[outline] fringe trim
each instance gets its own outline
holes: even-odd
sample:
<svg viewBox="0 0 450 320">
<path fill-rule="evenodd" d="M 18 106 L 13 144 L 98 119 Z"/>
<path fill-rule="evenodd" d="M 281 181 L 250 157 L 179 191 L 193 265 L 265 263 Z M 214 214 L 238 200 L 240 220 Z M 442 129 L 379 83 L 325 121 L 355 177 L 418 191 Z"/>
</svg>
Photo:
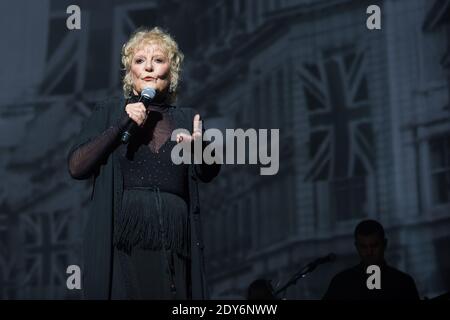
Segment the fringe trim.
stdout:
<svg viewBox="0 0 450 320">
<path fill-rule="evenodd" d="M 179 205 L 178 201 L 171 201 L 163 192 L 163 198 L 158 190 L 142 188 L 124 190 L 123 204 L 121 212 L 115 221 L 114 244 L 116 248 L 129 254 L 134 247 L 150 250 L 163 250 L 163 234 L 166 242 L 166 250 L 171 250 L 176 252 L 184 257 L 188 257 L 188 228 L 186 206 Z M 170 210 L 167 209 L 168 201 L 170 201 Z"/>
</svg>

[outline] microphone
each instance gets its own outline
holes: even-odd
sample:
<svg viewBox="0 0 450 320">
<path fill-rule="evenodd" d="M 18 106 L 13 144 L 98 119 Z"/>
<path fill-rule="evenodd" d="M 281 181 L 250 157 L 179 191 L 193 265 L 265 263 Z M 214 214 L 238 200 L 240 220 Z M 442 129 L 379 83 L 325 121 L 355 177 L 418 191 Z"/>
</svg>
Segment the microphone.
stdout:
<svg viewBox="0 0 450 320">
<path fill-rule="evenodd" d="M 336 255 L 333 253 L 329 253 L 329 254 L 323 257 L 317 259 L 307 265 L 307 267 L 315 269 L 318 265 L 330 262 L 334 262 L 332 261 L 336 260 Z"/>
<path fill-rule="evenodd" d="M 138 102 L 142 102 L 144 105 L 146 109 L 147 109 L 150 104 L 155 96 L 156 92 L 155 88 L 147 87 L 142 90 L 140 98 Z M 137 122 L 136 124 L 131 118 L 129 118 L 127 123 L 125 132 L 122 134 L 121 141 L 124 144 L 128 143 L 133 133 L 137 126 Z"/>
</svg>

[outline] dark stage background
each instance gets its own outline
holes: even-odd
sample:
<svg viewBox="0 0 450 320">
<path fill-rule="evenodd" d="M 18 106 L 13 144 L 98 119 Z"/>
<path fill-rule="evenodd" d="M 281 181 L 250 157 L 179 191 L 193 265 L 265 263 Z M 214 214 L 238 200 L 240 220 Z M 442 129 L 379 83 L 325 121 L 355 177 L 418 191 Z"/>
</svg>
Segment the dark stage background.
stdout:
<svg viewBox="0 0 450 320">
<path fill-rule="evenodd" d="M 449 70 L 450 0 L 404 0 L 365 1 L 357 0 L 158 0 L 138 1 L 15 0 L 0 2 L 1 63 L 0 74 L 0 299 L 78 299 L 80 292 L 66 289 L 67 265 L 81 265 L 80 243 L 88 205 L 90 181 L 81 182 L 70 179 L 66 165 L 66 153 L 96 101 L 121 93 L 120 48 L 133 30 L 140 26 L 162 26 L 174 35 L 186 57 L 178 105 L 198 108 L 210 128 L 280 128 L 280 170 L 275 176 L 260 176 L 258 165 L 224 165 L 219 177 L 210 184 L 201 186 L 202 211 L 206 241 L 208 279 L 214 298 L 243 298 L 250 282 L 260 277 L 271 279 L 273 285 L 282 284 L 303 265 L 330 252 L 336 253 L 337 261 L 322 266 L 287 291 L 287 299 L 321 299 L 334 273 L 358 262 L 352 239 L 354 226 L 364 218 L 375 218 L 385 226 L 389 242 L 387 261 L 415 278 L 421 297 L 432 297 L 450 290 L 450 147 Z M 66 9 L 71 3 L 81 7 L 81 30 L 68 30 Z M 371 3 L 381 7 L 381 30 L 368 30 L 366 9 Z"/>
</svg>

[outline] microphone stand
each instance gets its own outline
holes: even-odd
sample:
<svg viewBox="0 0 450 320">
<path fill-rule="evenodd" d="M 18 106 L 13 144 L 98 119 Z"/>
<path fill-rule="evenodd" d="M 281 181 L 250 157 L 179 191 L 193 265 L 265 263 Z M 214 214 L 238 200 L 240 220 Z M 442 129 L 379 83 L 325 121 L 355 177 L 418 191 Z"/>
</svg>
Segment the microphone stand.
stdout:
<svg viewBox="0 0 450 320">
<path fill-rule="evenodd" d="M 318 263 L 317 263 L 311 262 L 313 263 L 310 263 L 305 266 L 292 276 L 290 280 L 284 285 L 279 289 L 274 292 L 275 296 L 276 296 L 282 292 L 283 292 L 283 298 L 285 297 L 286 291 L 291 285 L 295 285 L 299 279 L 303 278 L 309 273 L 315 270 L 318 265 Z"/>
</svg>

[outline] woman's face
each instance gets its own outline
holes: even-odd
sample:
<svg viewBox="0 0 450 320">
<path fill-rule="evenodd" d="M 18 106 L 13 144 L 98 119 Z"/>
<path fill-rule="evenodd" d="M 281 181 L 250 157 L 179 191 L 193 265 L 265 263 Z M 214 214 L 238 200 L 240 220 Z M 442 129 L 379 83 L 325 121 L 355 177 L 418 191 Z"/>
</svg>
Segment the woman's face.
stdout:
<svg viewBox="0 0 450 320">
<path fill-rule="evenodd" d="M 165 96 L 169 88 L 170 82 L 169 76 L 170 70 L 170 63 L 166 53 L 165 53 L 160 46 L 153 44 L 149 44 L 139 48 L 138 48 L 133 57 L 130 71 L 133 83 L 133 88 L 134 94 L 138 95 L 145 87 L 153 87 L 157 92 L 157 96 Z"/>
</svg>

